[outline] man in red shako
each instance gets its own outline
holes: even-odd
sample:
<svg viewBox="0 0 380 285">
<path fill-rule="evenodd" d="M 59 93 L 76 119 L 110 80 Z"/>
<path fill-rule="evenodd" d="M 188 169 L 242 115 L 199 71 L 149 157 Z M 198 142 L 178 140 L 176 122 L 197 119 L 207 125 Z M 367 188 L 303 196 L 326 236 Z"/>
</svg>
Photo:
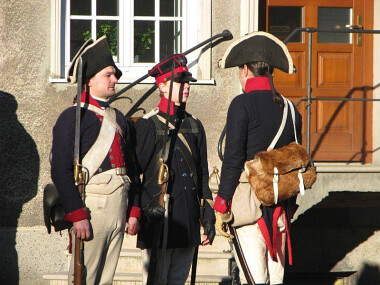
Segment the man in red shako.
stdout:
<svg viewBox="0 0 380 285">
<path fill-rule="evenodd" d="M 137 151 L 138 165 L 143 177 L 142 183 L 141 206 L 142 210 L 141 229 L 138 235 L 137 247 L 143 249 L 143 284 L 146 284 L 150 262 L 151 249 L 157 245 L 157 241 L 153 240 L 155 224 L 163 221 L 165 210 L 158 202 L 160 190 L 157 180 L 160 165 L 157 163 L 161 157 L 166 116 L 169 108 L 169 122 L 171 126 L 169 134 L 166 155 L 170 174 L 167 191 L 170 195 L 169 208 L 168 214 L 169 218 L 167 248 L 163 257 L 161 249 L 157 250 L 157 271 L 159 275 L 157 279 L 159 284 L 184 284 L 188 276 L 194 255 L 195 249 L 198 245 L 212 244 L 215 234 L 215 213 L 209 204 L 205 203 L 204 211 L 200 207 L 200 199 L 213 199 L 208 184 L 208 169 L 206 135 L 201 122 L 185 111 L 186 103 L 189 96 L 190 88 L 189 81 L 196 81 L 186 67 L 187 60 L 184 55 L 178 54 L 170 57 L 151 69 L 149 74 L 154 77 L 160 92 L 160 101 L 157 107 L 135 123 L 137 142 Z M 172 99 L 169 106 L 169 97 L 173 62 L 174 68 Z M 200 221 L 205 229 L 202 239 L 200 233 Z"/>
<path fill-rule="evenodd" d="M 235 258 L 240 261 L 239 267 L 242 283 L 249 284 L 283 284 L 285 257 L 285 246 L 287 245 L 290 265 L 292 261 L 290 241 L 290 220 L 295 210 L 295 197 L 271 206 L 262 206 L 257 198 L 250 206 L 251 217 L 237 216 L 233 217 L 231 211 L 231 205 L 237 186 L 242 191 L 251 191 L 244 169 L 244 163 L 253 159 L 256 153 L 267 150 L 279 130 L 283 116 L 284 108 L 284 100 L 276 91 L 273 83 L 272 72 L 275 67 L 291 75 L 294 71 L 292 58 L 284 43 L 272 35 L 264 32 L 254 32 L 235 40 L 227 49 L 223 57 L 219 63 L 221 68 L 238 67 L 239 80 L 244 93 L 235 97 L 230 104 L 227 116 L 225 152 L 222 166 L 220 187 L 214 205 L 217 219 L 216 226 L 223 236 L 230 237 L 224 230 L 224 223 L 231 223 L 235 232 L 234 242 L 235 248 L 234 253 L 241 251 L 242 255 Z M 289 109 L 288 114 L 283 131 L 274 148 L 279 148 L 295 141 L 295 134 L 301 143 L 301 130 L 302 118 L 296 109 L 295 114 L 295 129 Z M 239 220 L 247 220 L 247 222 L 237 224 Z M 242 204 L 233 206 L 244 208 Z"/>
<path fill-rule="evenodd" d="M 74 182 L 73 161 L 75 118 L 76 107 L 71 107 L 62 112 L 53 129 L 52 163 L 51 172 L 52 179 L 57 188 L 66 213 L 65 220 L 73 223 L 71 233 L 73 242 L 76 236 L 85 241 L 84 246 L 84 276 L 83 284 L 112 284 L 113 279 L 121 248 L 127 220 L 128 218 L 128 233 L 132 235 L 136 234 L 139 228 L 139 221 L 140 213 L 138 192 L 139 186 L 139 179 L 134 159 L 135 153 L 133 124 L 124 118 L 121 112 L 109 106 L 108 99 L 115 94 L 115 86 L 122 74 L 114 63 L 105 35 L 94 42 L 92 38 L 84 44 L 74 58 L 69 72 L 72 82 L 77 82 L 77 66 L 80 56 L 83 62 L 83 68 L 84 90 L 81 96 L 81 102 L 74 102 L 82 104 L 80 136 L 80 160 L 87 175 L 88 182 L 85 186 L 86 199 L 84 207 Z M 72 284 L 74 258 L 71 259 L 68 284 Z"/>
</svg>

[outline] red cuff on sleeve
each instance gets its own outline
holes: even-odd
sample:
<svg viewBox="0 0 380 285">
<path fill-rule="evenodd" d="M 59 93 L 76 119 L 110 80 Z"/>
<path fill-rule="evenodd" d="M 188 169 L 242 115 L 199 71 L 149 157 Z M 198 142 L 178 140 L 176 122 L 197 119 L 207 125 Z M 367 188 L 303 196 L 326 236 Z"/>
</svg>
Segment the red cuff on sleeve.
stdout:
<svg viewBox="0 0 380 285">
<path fill-rule="evenodd" d="M 215 210 L 223 214 L 228 210 L 229 212 L 231 207 L 231 202 L 230 200 L 227 204 L 227 201 L 219 196 L 217 196 L 214 205 L 214 210 Z"/>
<path fill-rule="evenodd" d="M 140 208 L 136 206 L 132 206 L 129 216 L 129 217 L 133 217 L 140 218 L 141 216 L 141 212 Z"/>
<path fill-rule="evenodd" d="M 89 217 L 89 213 L 87 208 L 85 207 L 83 207 L 81 208 L 68 213 L 64 216 L 64 220 L 67 221 L 72 222 L 76 222 L 82 220 L 83 220 Z"/>
</svg>

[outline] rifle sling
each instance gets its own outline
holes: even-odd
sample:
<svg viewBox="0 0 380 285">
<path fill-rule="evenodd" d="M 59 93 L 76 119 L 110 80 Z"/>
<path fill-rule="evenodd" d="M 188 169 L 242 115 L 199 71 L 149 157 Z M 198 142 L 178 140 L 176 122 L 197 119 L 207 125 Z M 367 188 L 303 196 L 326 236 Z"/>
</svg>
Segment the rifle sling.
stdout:
<svg viewBox="0 0 380 285">
<path fill-rule="evenodd" d="M 188 133 L 198 134 L 199 132 L 197 127 L 195 123 L 190 118 L 189 121 L 192 129 L 186 128 L 179 128 L 178 132 L 182 135 L 177 137 L 181 138 L 176 141 L 176 146 L 181 152 L 184 157 L 187 164 L 192 174 L 192 178 L 195 186 L 197 186 L 198 181 L 197 174 L 197 168 L 193 159 L 191 151 L 189 146 L 183 134 Z M 156 133 L 156 139 L 155 143 L 157 144 L 161 137 L 164 133 L 164 127 L 162 122 L 157 116 L 159 115 L 155 115 L 151 117 L 155 125 Z M 162 150 L 158 151 L 152 160 L 154 164 L 148 172 L 151 173 L 158 173 L 159 166 L 156 162 L 161 158 Z M 171 143 L 171 139 L 171 138 L 167 141 L 165 153 L 166 153 L 165 162 L 167 159 L 169 154 L 169 150 Z M 151 182 L 155 175 L 149 175 L 149 179 L 145 180 L 143 186 L 146 187 Z M 174 128 L 173 124 L 170 126 Z M 182 141 L 185 140 L 186 144 Z"/>
<path fill-rule="evenodd" d="M 193 180 L 195 188 L 198 185 L 197 168 L 195 164 L 194 160 L 192 156 L 192 152 L 190 147 L 184 135 L 182 134 L 187 133 L 192 133 L 196 134 L 199 133 L 196 124 L 190 119 L 186 118 L 184 120 L 188 120 L 191 126 L 191 128 L 190 129 L 186 128 L 182 128 L 180 127 L 178 131 L 178 136 L 179 140 L 176 140 L 176 146 L 181 152 L 192 174 L 191 176 Z M 157 115 L 158 121 L 159 119 L 162 123 L 163 122 L 163 118 L 161 116 Z M 174 126 L 170 123 L 169 125 L 173 131 L 174 130 Z M 154 120 L 156 125 L 156 130 L 158 126 L 157 124 L 157 120 Z M 162 129 L 162 125 L 160 124 L 160 125 Z"/>
</svg>

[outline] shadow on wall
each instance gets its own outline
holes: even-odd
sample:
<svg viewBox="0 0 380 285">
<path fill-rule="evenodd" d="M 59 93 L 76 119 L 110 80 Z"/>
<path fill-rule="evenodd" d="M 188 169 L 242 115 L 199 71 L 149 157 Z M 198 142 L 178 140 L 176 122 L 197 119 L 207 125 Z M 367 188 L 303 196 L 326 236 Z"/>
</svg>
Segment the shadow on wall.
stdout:
<svg viewBox="0 0 380 285">
<path fill-rule="evenodd" d="M 366 263 L 365 263 L 363 267 L 363 269 L 360 275 L 359 276 L 356 284 L 359 285 L 376 285 L 380 284 L 380 271 L 378 266 Z"/>
<path fill-rule="evenodd" d="M 372 192 L 330 192 L 328 196 L 319 203 L 300 216 L 292 225 L 292 243 L 294 266 L 287 266 L 288 277 L 295 276 L 306 273 L 317 278 L 325 275 L 331 271 L 346 255 L 352 252 L 375 233 L 380 228 L 380 193 Z M 364 280 L 356 284 L 380 284 L 380 278 L 379 269 L 367 266 L 360 274 L 359 280 Z M 363 261 L 358 260 L 356 265 L 352 268 L 342 269 L 341 275 L 334 273 L 335 278 L 348 276 L 343 273 L 360 269 Z M 375 246 L 366 250 L 376 250 Z M 368 254 L 372 256 L 376 253 L 372 252 Z M 333 283 L 319 283 L 322 284 L 335 284 Z M 299 284 L 290 282 L 289 284 Z M 366 282 L 371 279 L 370 283 Z"/>
<path fill-rule="evenodd" d="M 39 155 L 35 143 L 33 139 L 18 120 L 16 113 L 17 107 L 17 102 L 14 96 L 0 90 L 0 253 L 0 284 L 19 284 L 18 258 L 16 248 L 16 229 L 18 225 L 18 220 L 24 204 L 36 196 L 40 168 Z"/>
</svg>

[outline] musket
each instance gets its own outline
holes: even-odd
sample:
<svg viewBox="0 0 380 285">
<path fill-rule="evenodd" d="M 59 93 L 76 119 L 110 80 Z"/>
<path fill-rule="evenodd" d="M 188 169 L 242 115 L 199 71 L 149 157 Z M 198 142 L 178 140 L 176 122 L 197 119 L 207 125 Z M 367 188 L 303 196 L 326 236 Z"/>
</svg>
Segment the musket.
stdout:
<svg viewBox="0 0 380 285">
<path fill-rule="evenodd" d="M 80 144 L 80 132 L 81 110 L 81 104 L 82 82 L 82 59 L 80 56 L 78 67 L 77 94 L 76 98 L 77 98 L 76 112 L 75 129 L 74 154 L 74 175 L 75 183 L 77 187 L 79 194 L 84 204 L 85 195 L 84 194 L 84 183 L 85 179 L 80 162 L 80 152 L 79 148 Z M 79 237 L 75 236 L 74 264 L 74 272 L 73 285 L 82 285 L 82 281 L 83 269 L 84 266 L 83 261 L 83 249 L 84 245 L 83 241 Z"/>
<path fill-rule="evenodd" d="M 197 262 L 198 258 L 199 245 L 195 247 L 192 264 L 191 271 L 191 280 L 190 284 L 193 285 L 195 285 L 196 279 Z M 204 199 L 202 198 L 200 201 L 200 218 L 199 220 L 201 225 L 203 226 L 203 220 L 205 207 L 204 203 Z"/>
<path fill-rule="evenodd" d="M 165 253 L 167 245 L 168 235 L 169 206 L 170 195 L 167 190 L 169 181 L 169 168 L 167 162 L 168 153 L 166 153 L 166 146 L 168 142 L 169 123 L 169 119 L 170 109 L 172 98 L 175 64 L 173 61 L 172 67 L 167 111 L 165 121 L 165 129 L 163 139 L 163 145 L 161 157 L 157 163 L 160 165 L 157 182 L 160 188 L 158 203 L 165 208 L 164 222 L 163 229 L 163 235 L 161 253 L 161 257 L 165 264 Z M 157 283 L 157 277 L 162 276 L 162 269 L 158 276 L 157 271 L 157 253 L 158 247 L 160 243 L 161 237 L 162 225 L 157 223 L 154 232 L 154 238 L 153 240 L 156 244 L 152 248 L 150 259 L 147 283 L 147 285 L 152 285 Z M 161 268 L 163 269 L 165 267 L 163 263 Z M 169 153 L 170 148 L 168 148 Z"/>
<path fill-rule="evenodd" d="M 166 172 L 167 174 L 163 176 L 168 180 L 164 181 L 165 187 L 161 189 L 159 200 L 164 203 L 165 213 L 164 221 L 164 225 L 163 232 L 164 230 L 163 239 L 161 253 L 161 257 L 163 261 L 162 269 L 166 268 L 165 267 L 165 253 L 167 245 L 168 237 L 168 232 L 169 210 L 169 201 L 170 195 L 167 190 L 168 186 L 169 175 L 169 171 L 168 167 L 165 163 L 164 159 L 169 156 L 166 153 L 166 146 L 168 138 L 169 132 L 169 120 L 170 110 L 172 98 L 174 77 L 175 64 L 173 60 L 172 66 L 171 77 L 168 102 L 167 111 L 165 121 L 165 131 L 163 139 L 163 146 L 162 156 L 160 160 L 161 164 L 159 174 L 160 174 L 162 168 L 164 169 L 164 173 Z M 161 177 L 158 177 L 159 183 L 161 182 Z M 171 150 L 168 148 L 168 152 Z"/>
<path fill-rule="evenodd" d="M 186 55 L 211 42 L 217 39 L 219 39 L 223 41 L 227 40 L 231 40 L 233 37 L 232 33 L 228 30 L 224 30 L 224 31 L 211 37 L 210 38 L 205 40 L 191 48 L 187 50 L 181 54 Z M 110 98 L 109 103 L 111 103 L 119 99 L 118 98 L 118 97 L 130 89 L 144 80 L 149 77 L 148 73 L 143 76 L 128 85 L 115 94 L 114 96 Z M 142 103 L 144 101 L 156 90 L 157 86 L 155 85 L 139 100 L 138 100 L 136 104 L 127 112 L 126 117 L 130 117 L 136 112 L 138 108 Z"/>
</svg>

